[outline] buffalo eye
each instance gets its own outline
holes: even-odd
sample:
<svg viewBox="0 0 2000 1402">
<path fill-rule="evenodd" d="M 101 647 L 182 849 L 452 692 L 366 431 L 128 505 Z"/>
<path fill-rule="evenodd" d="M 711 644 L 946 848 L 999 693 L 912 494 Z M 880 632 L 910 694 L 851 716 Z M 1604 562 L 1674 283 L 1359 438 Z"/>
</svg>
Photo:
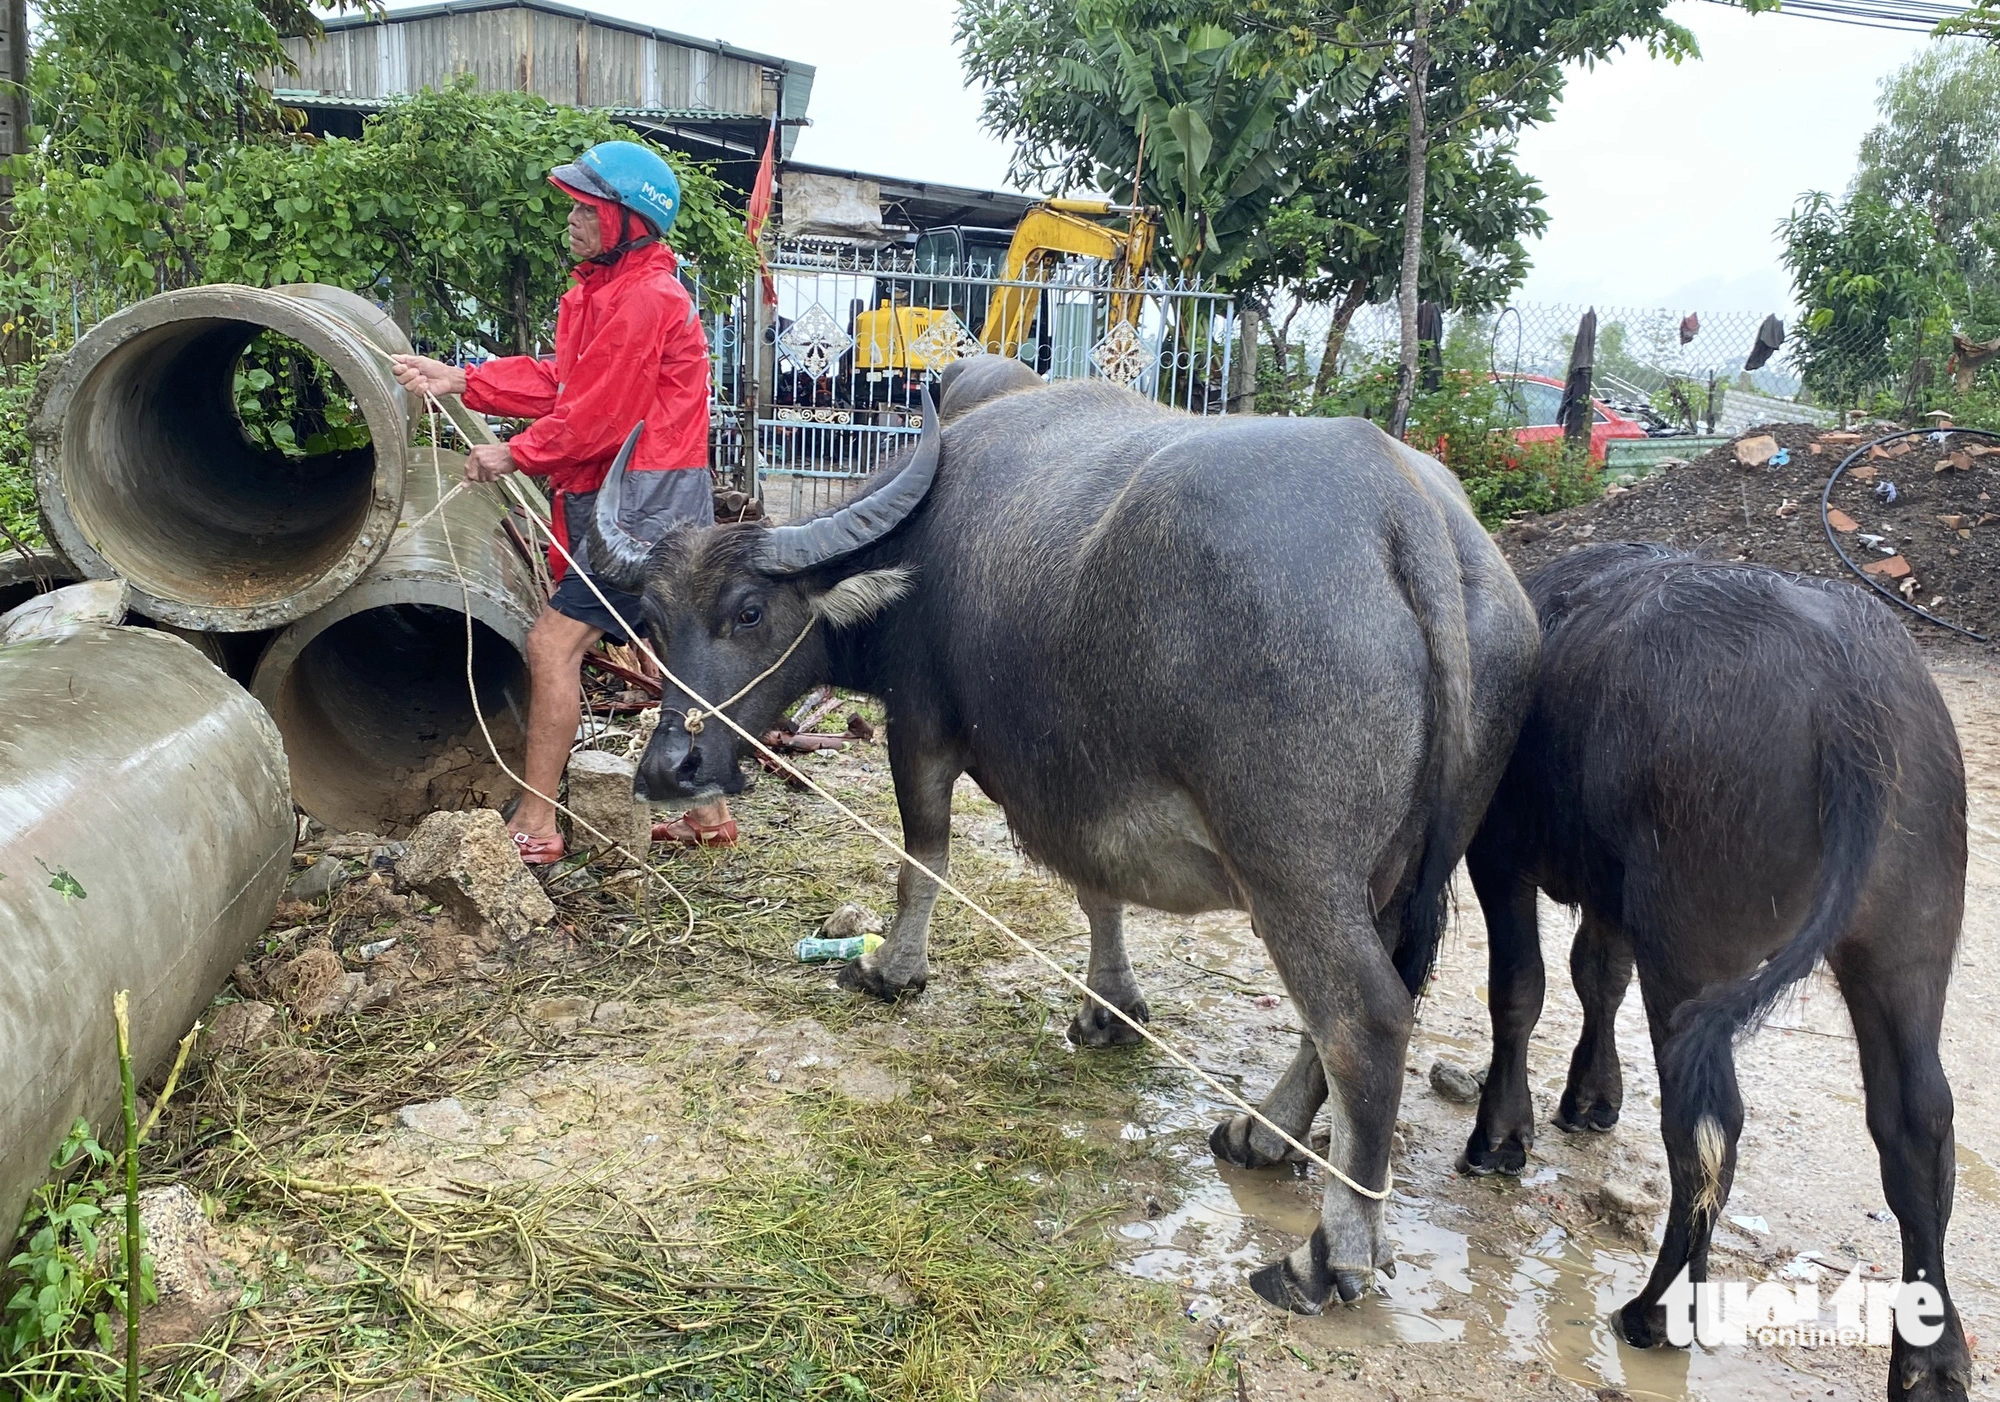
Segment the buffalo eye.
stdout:
<svg viewBox="0 0 2000 1402">
<path fill-rule="evenodd" d="M 736 619 L 736 626 L 745 629 L 757 627 L 761 622 L 763 617 L 762 608 L 754 604 L 750 604 L 743 607 L 739 612 Z"/>
</svg>

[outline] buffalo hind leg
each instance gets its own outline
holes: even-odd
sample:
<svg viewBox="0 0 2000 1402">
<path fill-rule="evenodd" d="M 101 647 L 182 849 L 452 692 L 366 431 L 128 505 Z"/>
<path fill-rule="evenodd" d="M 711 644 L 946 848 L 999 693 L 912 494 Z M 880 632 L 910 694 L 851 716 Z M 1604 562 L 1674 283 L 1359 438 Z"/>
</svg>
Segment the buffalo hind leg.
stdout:
<svg viewBox="0 0 2000 1402">
<path fill-rule="evenodd" d="M 891 724 L 888 745 L 905 849 L 940 877 L 948 875 L 952 789 L 962 768 L 936 749 L 922 747 L 912 739 L 909 725 Z M 907 861 L 898 876 L 896 913 L 881 947 L 841 967 L 836 982 L 845 989 L 891 1001 L 903 993 L 922 993 L 928 978 L 928 929 L 939 886 Z"/>
<path fill-rule="evenodd" d="M 1151 1013 L 1138 987 L 1124 943 L 1122 926 L 1124 903 L 1095 890 L 1080 888 L 1076 897 L 1090 924 L 1091 944 L 1086 986 L 1137 1022 L 1149 1022 Z M 1069 1039 L 1079 1046 L 1098 1048 L 1137 1044 L 1141 1039 L 1138 1033 L 1094 999 L 1086 999 L 1068 1030 Z"/>
<path fill-rule="evenodd" d="M 1310 1144 L 1309 1134 L 1315 1117 L 1329 1095 L 1323 1060 L 1310 1035 L 1302 1035 L 1297 1055 L 1260 1107 L 1260 1113 L 1302 1143 Z M 1209 1144 L 1216 1159 L 1243 1168 L 1265 1168 L 1300 1156 L 1266 1126 L 1243 1113 L 1216 1123 L 1210 1135 Z"/>
<path fill-rule="evenodd" d="M 1662 1055 L 1673 1010 L 1700 990 L 1660 968 L 1641 967 L 1641 990 L 1648 1015 L 1656 1062 L 1660 1064 L 1661 1128 L 1668 1161 L 1671 1197 L 1666 1228 L 1655 1264 L 1643 1291 L 1615 1314 L 1618 1331 L 1632 1345 L 1646 1349 L 1667 1342 L 1665 1307 L 1659 1302 L 1685 1268 L 1691 1284 L 1706 1282 L 1712 1233 L 1731 1188 L 1744 1113 L 1732 1055 L 1726 1048 L 1717 1062 L 1705 1068 L 1700 1085 L 1671 1075 Z M 1672 948 L 1671 937 L 1657 943 Z"/>
<path fill-rule="evenodd" d="M 1633 972 L 1633 955 L 1630 942 L 1619 929 L 1584 911 L 1569 957 L 1573 983 L 1583 1011 L 1583 1031 L 1572 1057 L 1568 1079 L 1555 1122 L 1562 1131 L 1607 1131 L 1617 1124 L 1622 1110 L 1622 1073 L 1616 1041 L 1615 1021 Z"/>
<path fill-rule="evenodd" d="M 1357 879 L 1350 893 L 1320 889 L 1250 892 L 1252 917 L 1319 1053 L 1325 1071 L 1330 1131 L 1325 1157 L 1354 1181 L 1372 1190 L 1388 1182 L 1391 1144 L 1402 1089 L 1404 1059 L 1414 1019 L 1414 1004 L 1378 935 L 1368 905 L 1365 880 Z M 1351 1302 L 1371 1287 L 1375 1270 L 1391 1265 L 1394 1255 L 1383 1231 L 1384 1201 L 1356 1193 L 1338 1179 L 1328 1178 L 1319 1226 L 1299 1249 L 1255 1272 L 1248 1282 L 1263 1299 L 1297 1313 L 1317 1314 L 1330 1299 Z"/>
<path fill-rule="evenodd" d="M 1476 1174 L 1519 1174 L 1525 1166 L 1527 1148 L 1534 1140 L 1534 1110 L 1528 1078 L 1528 1044 L 1543 1007 L 1545 976 L 1536 915 L 1537 889 L 1532 880 L 1509 864 L 1488 858 L 1476 843 L 1467 863 L 1487 926 L 1489 953 L 1488 1005 L 1493 1032 L 1491 1061 L 1474 1126 L 1461 1161 L 1462 1170 Z"/>
<path fill-rule="evenodd" d="M 1889 968 L 1866 960 L 1866 951 L 1835 960 L 1835 969 L 1853 1020 L 1861 1060 L 1869 1129 L 1879 1152 L 1885 1197 L 1900 1224 L 1904 1281 L 1928 1280 L 1944 1300 L 1944 1333 L 1933 1342 L 1922 1346 L 1906 1343 L 1899 1328 L 1893 1340 L 1886 1396 L 1911 1402 L 1959 1402 L 1968 1395 L 1971 1376 L 1968 1346 L 1945 1280 L 1943 1248 L 1954 1192 L 1953 1097 L 1938 1057 L 1938 1039 L 1949 963 L 1911 959 L 1913 940 L 1899 938 Z"/>
</svg>

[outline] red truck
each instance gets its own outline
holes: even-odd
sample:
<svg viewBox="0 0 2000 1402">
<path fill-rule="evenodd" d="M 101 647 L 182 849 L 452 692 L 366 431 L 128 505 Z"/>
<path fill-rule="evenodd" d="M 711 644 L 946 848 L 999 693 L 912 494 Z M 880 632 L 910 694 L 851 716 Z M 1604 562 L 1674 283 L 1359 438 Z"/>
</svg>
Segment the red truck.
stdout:
<svg viewBox="0 0 2000 1402">
<path fill-rule="evenodd" d="M 1509 408 L 1515 440 L 1524 444 L 1560 440 L 1564 430 L 1557 417 L 1564 389 L 1563 381 L 1546 376 L 1520 373 L 1493 376 L 1502 401 Z M 1589 454 L 1593 461 L 1603 462 L 1608 440 L 1649 436 L 1643 424 L 1611 408 L 1601 400 L 1593 399 L 1593 415 L 1590 433 Z"/>
</svg>

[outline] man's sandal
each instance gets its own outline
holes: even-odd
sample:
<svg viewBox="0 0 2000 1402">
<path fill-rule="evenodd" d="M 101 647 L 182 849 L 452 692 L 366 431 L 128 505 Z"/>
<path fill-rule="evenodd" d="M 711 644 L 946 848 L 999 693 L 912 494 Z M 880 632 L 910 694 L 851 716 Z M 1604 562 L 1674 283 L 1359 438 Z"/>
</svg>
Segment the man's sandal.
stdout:
<svg viewBox="0 0 2000 1402">
<path fill-rule="evenodd" d="M 566 845 L 561 835 L 539 836 L 521 832 L 515 832 L 511 835 L 517 851 L 525 865 L 532 867 L 559 863 L 566 855 Z"/>
<path fill-rule="evenodd" d="M 677 818 L 652 824 L 651 838 L 654 843 L 669 843 L 692 847 L 732 847 L 738 842 L 738 824 L 732 816 L 715 825 L 700 824 L 689 813 Z"/>
</svg>

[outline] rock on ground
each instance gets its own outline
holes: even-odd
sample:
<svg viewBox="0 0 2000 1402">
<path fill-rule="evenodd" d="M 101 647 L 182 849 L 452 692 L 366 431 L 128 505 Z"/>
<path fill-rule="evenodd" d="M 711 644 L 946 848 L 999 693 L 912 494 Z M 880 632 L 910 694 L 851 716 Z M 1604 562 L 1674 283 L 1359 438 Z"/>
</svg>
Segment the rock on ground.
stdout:
<svg viewBox="0 0 2000 1402">
<path fill-rule="evenodd" d="M 338 955 L 326 948 L 310 948 L 285 965 L 272 980 L 273 989 L 284 1001 L 296 1022 L 309 1023 L 342 1014 L 365 988 L 367 980 L 361 975 L 348 973 Z"/>
<path fill-rule="evenodd" d="M 494 810 L 430 813 L 417 827 L 396 867 L 401 882 L 442 905 L 456 926 L 485 954 L 524 942 L 534 928 L 554 920 L 556 911 L 540 884 L 521 861 L 502 817 Z"/>
<path fill-rule="evenodd" d="M 1429 1082 L 1434 1092 L 1447 1101 L 1460 1104 L 1470 1104 L 1479 1101 L 1481 1093 L 1481 1082 L 1474 1074 L 1448 1061 L 1440 1059 L 1433 1064 L 1429 1074 Z"/>
<path fill-rule="evenodd" d="M 292 880 L 286 890 L 286 897 L 303 902 L 314 902 L 329 896 L 347 883 L 350 877 L 342 861 L 323 854 L 314 864 Z"/>
<path fill-rule="evenodd" d="M 199 1340 L 213 1323 L 232 1308 L 239 1293 L 237 1281 L 217 1253 L 213 1231 L 195 1194 L 182 1183 L 141 1190 L 139 1204 L 143 1249 L 152 1259 L 157 1302 L 143 1311 L 140 1328 L 142 1353 L 185 1345 Z M 99 1238 L 107 1263 L 123 1250 L 123 1199 L 106 1202 L 106 1215 Z"/>
<path fill-rule="evenodd" d="M 575 846 L 605 848 L 605 841 L 589 830 L 594 828 L 642 859 L 650 843 L 651 814 L 649 806 L 634 795 L 637 760 L 597 750 L 584 750 L 572 756 L 568 766 L 568 804 L 577 819 L 571 841 Z M 626 861 L 614 851 L 602 851 L 599 860 L 606 865 L 620 865 Z"/>
<path fill-rule="evenodd" d="M 248 1000 L 226 1004 L 214 1010 L 209 1019 L 201 1041 L 201 1053 L 210 1060 L 222 1060 L 256 1050 L 274 1040 L 277 1032 L 277 1009 L 266 1002 Z"/>
<path fill-rule="evenodd" d="M 819 933 L 822 938 L 841 939 L 881 932 L 883 928 L 882 917 L 854 903 L 845 903 L 834 911 L 823 924 Z"/>
</svg>

